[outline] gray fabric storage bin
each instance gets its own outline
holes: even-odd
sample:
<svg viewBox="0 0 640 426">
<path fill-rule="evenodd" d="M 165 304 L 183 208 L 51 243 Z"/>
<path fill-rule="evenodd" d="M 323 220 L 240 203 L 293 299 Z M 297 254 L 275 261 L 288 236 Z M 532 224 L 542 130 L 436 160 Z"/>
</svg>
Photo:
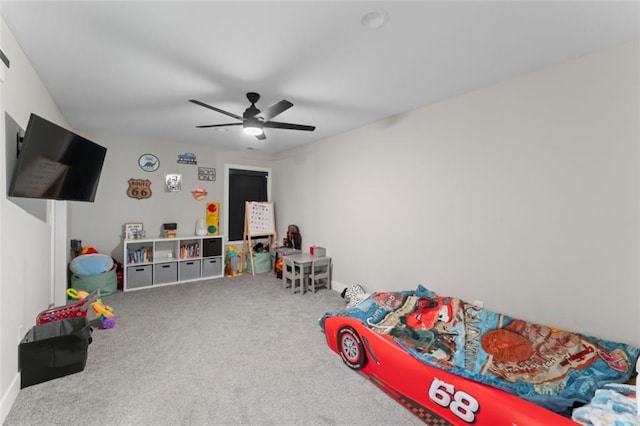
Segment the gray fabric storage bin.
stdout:
<svg viewBox="0 0 640 426">
<path fill-rule="evenodd" d="M 209 258 L 203 259 L 203 270 L 202 277 L 209 277 L 218 276 L 222 275 L 222 260 L 219 256 L 214 258 Z"/>
<path fill-rule="evenodd" d="M 179 276 L 181 281 L 184 280 L 197 279 L 201 277 L 201 265 L 200 260 L 196 259 L 197 260 L 191 260 L 181 261 L 179 265 Z"/>
<path fill-rule="evenodd" d="M 158 284 L 169 283 L 178 281 L 178 271 L 176 262 L 168 262 L 154 265 L 154 284 Z"/>
<path fill-rule="evenodd" d="M 126 283 L 127 289 L 150 286 L 153 284 L 152 269 L 152 265 L 138 265 L 134 266 L 127 266 L 127 278 Z"/>
</svg>

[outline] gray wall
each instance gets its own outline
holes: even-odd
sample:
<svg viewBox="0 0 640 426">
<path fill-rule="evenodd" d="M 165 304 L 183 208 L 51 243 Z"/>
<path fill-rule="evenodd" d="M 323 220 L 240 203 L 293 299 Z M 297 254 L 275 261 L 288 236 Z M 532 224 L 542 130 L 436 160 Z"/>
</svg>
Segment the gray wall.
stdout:
<svg viewBox="0 0 640 426">
<path fill-rule="evenodd" d="M 148 237 L 159 237 L 163 223 L 177 223 L 179 235 L 193 235 L 197 219 L 204 218 L 206 202 L 219 202 L 221 207 L 220 220 L 221 234 L 224 227 L 225 214 L 224 207 L 224 164 L 229 163 L 251 166 L 269 167 L 271 160 L 262 158 L 253 151 L 217 151 L 205 146 L 182 144 L 155 140 L 151 141 L 126 136 L 93 134 L 87 137 L 108 149 L 96 197 L 95 203 L 68 202 L 69 239 L 80 239 L 84 245 L 94 246 L 99 252 L 109 254 L 121 262 L 123 256 L 122 233 L 124 223 L 143 223 Z M 132 179 L 147 179 L 151 181 L 152 196 L 148 199 L 132 199 L 127 195 L 128 181 Z M 160 168 L 153 172 L 145 172 L 138 165 L 138 158 L 144 153 L 152 153 L 160 159 Z M 182 174 L 182 192 L 166 192 L 164 186 L 166 174 Z M 216 180 L 212 182 L 197 180 L 197 166 L 216 168 Z M 197 155 L 197 165 L 177 164 L 178 154 L 193 153 Z M 190 193 L 194 186 L 202 186 L 209 193 L 203 201 L 195 201 Z"/>
<path fill-rule="evenodd" d="M 208 186 L 210 200 L 222 202 L 224 162 L 273 168 L 273 195 L 279 237 L 292 222 L 300 226 L 305 247 L 311 244 L 325 246 L 335 262 L 334 277 L 337 288 L 358 283 L 370 291 L 406 289 L 421 283 L 441 293 L 485 302 L 487 308 L 543 323 L 640 345 L 638 274 L 638 45 L 634 42 L 606 50 L 410 112 L 269 159 L 256 157 L 250 152 L 217 152 L 203 147 L 104 135 L 89 135 L 110 149 L 95 204 L 69 203 L 69 238 L 77 238 L 121 259 L 121 226 L 127 222 L 143 222 L 149 231 L 157 233 L 162 222 L 178 222 L 182 233 L 192 233 L 196 219 L 202 216 L 205 204 L 193 200 L 188 192 L 195 182 L 196 167 L 176 164 L 178 153 L 195 152 L 201 165 L 217 168 L 218 181 Z M 149 200 L 136 200 L 126 197 L 126 181 L 132 177 L 151 178 L 155 195 Z M 161 169 L 151 174 L 138 169 L 137 158 L 148 151 L 161 157 Z M 183 173 L 183 193 L 163 193 L 164 173 Z M 602 287 L 615 297 L 602 297 Z"/>
<path fill-rule="evenodd" d="M 361 284 L 369 291 L 410 289 L 421 283 L 440 293 L 485 302 L 485 307 L 534 321 L 640 345 L 638 270 L 638 184 L 639 50 L 637 42 L 609 49 L 373 124 L 282 155 L 274 164 L 274 199 L 277 204 L 279 229 L 292 222 L 300 226 L 304 247 L 314 244 L 326 247 L 335 262 L 334 279 L 344 285 Z"/>
</svg>

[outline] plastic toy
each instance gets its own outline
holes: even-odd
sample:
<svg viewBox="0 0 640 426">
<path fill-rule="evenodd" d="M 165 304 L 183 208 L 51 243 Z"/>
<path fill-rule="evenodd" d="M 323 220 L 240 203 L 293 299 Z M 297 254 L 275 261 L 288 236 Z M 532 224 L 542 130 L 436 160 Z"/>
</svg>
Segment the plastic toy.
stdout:
<svg viewBox="0 0 640 426">
<path fill-rule="evenodd" d="M 233 245 L 226 246 L 225 265 L 225 275 L 229 277 L 234 277 L 242 274 L 241 259 L 241 254 L 239 250 Z M 232 258 L 236 258 L 235 264 L 237 262 L 238 267 L 237 271 L 233 269 L 232 262 Z"/>
<path fill-rule="evenodd" d="M 70 304 L 60 307 L 51 307 L 38 315 L 36 319 L 36 324 L 40 325 L 59 320 L 78 317 L 86 317 L 87 315 L 90 304 L 97 298 L 97 290 L 88 295 L 85 299 L 75 304 Z"/>
<path fill-rule="evenodd" d="M 240 255 L 240 253 L 236 247 L 232 245 L 228 245 L 226 249 L 227 253 L 228 256 L 235 257 L 239 257 Z"/>
<path fill-rule="evenodd" d="M 101 299 L 97 298 L 90 304 L 96 315 L 100 320 L 102 329 L 109 329 L 115 327 L 116 321 L 113 315 L 113 308 L 110 306 L 102 303 Z M 67 290 L 67 294 L 70 298 L 83 301 L 91 295 L 85 291 L 79 291 L 74 288 L 70 288 Z"/>
<path fill-rule="evenodd" d="M 90 246 L 84 246 L 80 252 L 79 254 L 81 255 L 90 254 L 97 254 L 98 252 L 96 249 Z"/>
</svg>

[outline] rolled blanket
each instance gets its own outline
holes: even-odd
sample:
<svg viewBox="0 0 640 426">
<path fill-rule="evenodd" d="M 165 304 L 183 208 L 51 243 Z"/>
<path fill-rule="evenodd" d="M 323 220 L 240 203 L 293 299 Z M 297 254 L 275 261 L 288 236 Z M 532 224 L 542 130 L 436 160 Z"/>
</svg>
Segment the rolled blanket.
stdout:
<svg viewBox="0 0 640 426">
<path fill-rule="evenodd" d="M 640 426 L 640 418 L 637 413 L 635 393 L 635 387 L 631 385 L 610 384 L 612 385 L 607 385 L 602 389 L 598 389 L 590 402 L 584 406 L 574 409 L 572 415 L 572 420 L 584 425 L 603 426 Z"/>
</svg>

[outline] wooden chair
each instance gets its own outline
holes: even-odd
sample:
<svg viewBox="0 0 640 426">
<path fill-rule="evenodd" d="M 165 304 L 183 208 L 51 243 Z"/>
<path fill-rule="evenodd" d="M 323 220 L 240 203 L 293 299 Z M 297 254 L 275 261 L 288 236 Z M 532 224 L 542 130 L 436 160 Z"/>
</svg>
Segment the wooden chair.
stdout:
<svg viewBox="0 0 640 426">
<path fill-rule="evenodd" d="M 309 276 L 309 280 L 310 286 L 311 291 L 315 293 L 317 288 L 324 288 L 331 289 L 331 268 L 332 266 L 330 257 L 322 257 L 313 260 L 311 267 L 311 271 Z"/>
<path fill-rule="evenodd" d="M 282 272 L 283 288 L 285 289 L 290 288 L 294 294 L 297 290 L 299 290 L 301 294 L 304 292 L 304 274 L 301 267 L 297 265 L 292 261 L 285 256 L 283 258 L 283 268 Z"/>
</svg>

